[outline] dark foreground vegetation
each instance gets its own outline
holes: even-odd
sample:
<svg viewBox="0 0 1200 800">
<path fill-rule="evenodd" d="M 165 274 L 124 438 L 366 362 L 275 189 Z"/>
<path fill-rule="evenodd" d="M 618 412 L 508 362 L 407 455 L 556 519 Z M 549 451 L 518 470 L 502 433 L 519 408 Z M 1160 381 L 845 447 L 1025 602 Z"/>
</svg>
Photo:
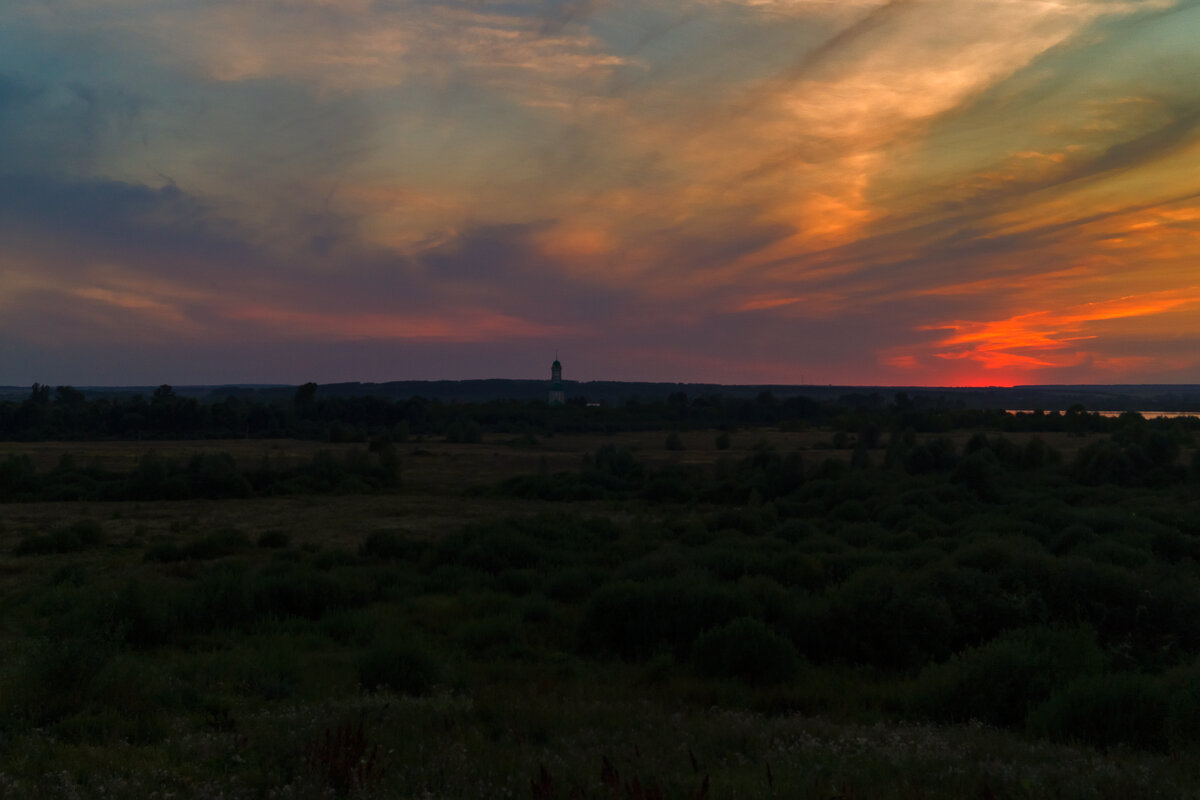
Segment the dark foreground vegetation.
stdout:
<svg viewBox="0 0 1200 800">
<path fill-rule="evenodd" d="M 365 444 L 333 446 L 299 465 L 242 464 L 232 456 L 144 457 L 125 472 L 62 458 L 46 467 L 20 453 L 0 459 L 3 665 L 0 672 L 0 795 L 252 797 L 945 797 L 1190 797 L 1200 786 L 1200 467 L 1191 420 L 1108 419 L 1085 413 L 1011 416 L 906 406 L 903 397 L 880 409 L 822 406 L 813 415 L 698 430 L 698 405 L 685 399 L 644 410 L 644 428 L 675 412 L 675 422 L 646 434 L 570 435 L 550 413 L 507 430 L 482 408 L 452 408 L 462 430 L 349 424 Z M 758 398 L 755 413 L 784 415 L 770 398 Z M 613 416 L 641 431 L 634 408 Z"/>
</svg>

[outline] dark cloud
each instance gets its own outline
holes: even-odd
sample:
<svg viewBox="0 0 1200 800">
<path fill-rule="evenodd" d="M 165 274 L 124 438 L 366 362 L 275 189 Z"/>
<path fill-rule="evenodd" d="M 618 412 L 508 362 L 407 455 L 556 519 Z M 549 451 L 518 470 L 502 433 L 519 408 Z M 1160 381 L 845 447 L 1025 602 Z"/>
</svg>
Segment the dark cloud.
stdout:
<svg viewBox="0 0 1200 800">
<path fill-rule="evenodd" d="M 906 10 L 917 5 L 916 0 L 888 0 L 888 2 L 873 8 L 849 26 L 838 32 L 819 46 L 800 55 L 778 78 L 788 82 L 792 82 L 801 79 L 839 54 L 855 45 L 870 33 L 886 25 Z"/>
<path fill-rule="evenodd" d="M 602 4 L 601 0 L 543 0 L 541 11 L 542 21 L 540 34 L 544 36 L 556 35 L 569 25 L 584 23 Z"/>
<path fill-rule="evenodd" d="M 63 239 L 79 252 L 102 257 L 142 254 L 166 259 L 163 266 L 182 257 L 199 257 L 212 264 L 256 261 L 254 248 L 229 230 L 232 226 L 221 222 L 207 205 L 172 184 L 155 187 L 109 180 L 56 178 L 48 175 L 0 174 L 0 235 L 28 241 L 53 243 Z"/>
<path fill-rule="evenodd" d="M 541 252 L 532 239 L 547 229 L 551 223 L 481 226 L 470 229 L 452 241 L 418 259 L 426 290 L 459 299 L 469 298 L 495 309 L 546 324 L 591 324 L 609 318 L 637 295 L 635 287 L 615 288 L 597 285 L 571 274 L 568 267 L 556 263 Z"/>
<path fill-rule="evenodd" d="M 120 87 L 97 86 L 79 82 L 44 83 L 12 75 L 0 75 L 0 172 L 31 170 L 56 173 L 85 172 L 92 168 L 106 142 L 135 136 L 144 101 L 135 94 Z"/>
</svg>

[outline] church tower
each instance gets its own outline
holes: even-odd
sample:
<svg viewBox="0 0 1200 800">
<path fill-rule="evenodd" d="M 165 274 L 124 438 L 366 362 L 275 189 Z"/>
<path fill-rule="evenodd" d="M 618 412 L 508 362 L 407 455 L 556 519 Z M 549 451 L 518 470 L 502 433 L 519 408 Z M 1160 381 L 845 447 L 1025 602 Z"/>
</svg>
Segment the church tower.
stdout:
<svg viewBox="0 0 1200 800">
<path fill-rule="evenodd" d="M 562 366 L 558 359 L 556 353 L 556 357 L 551 367 L 551 380 L 548 398 L 549 405 L 565 405 L 565 394 L 562 381 Z"/>
</svg>

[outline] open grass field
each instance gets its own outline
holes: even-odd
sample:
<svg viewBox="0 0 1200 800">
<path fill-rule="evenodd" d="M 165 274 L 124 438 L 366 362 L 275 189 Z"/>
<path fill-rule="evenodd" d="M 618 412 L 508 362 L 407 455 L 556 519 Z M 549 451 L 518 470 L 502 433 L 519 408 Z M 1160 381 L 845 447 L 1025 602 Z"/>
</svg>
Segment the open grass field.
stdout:
<svg viewBox="0 0 1200 800">
<path fill-rule="evenodd" d="M 91 797 L 696 797 L 729 798 L 1186 797 L 1200 793 L 1199 589 L 1195 575 L 1200 536 L 1196 483 L 1134 489 L 1075 484 L 1060 466 L 1001 471 L 985 486 L 966 468 L 969 431 L 951 436 L 957 467 L 912 473 L 885 466 L 882 448 L 851 469 L 852 451 L 832 448 L 830 431 L 737 432 L 718 450 L 715 431 L 683 431 L 681 449 L 667 449 L 665 432 L 547 437 L 534 443 L 487 436 L 475 445 L 413 440 L 400 445 L 400 486 L 380 491 L 157 501 L 9 503 L 0 510 L 0 796 Z M 40 471 L 52 469 L 65 453 L 113 471 L 134 470 L 146 451 L 181 460 L 201 452 L 230 454 L 240 463 L 305 464 L 320 450 L 343 458 L 360 446 L 278 440 L 3 444 L 0 454 L 27 453 Z M 1090 439 L 1049 434 L 1041 437 L 1068 464 Z"/>
</svg>

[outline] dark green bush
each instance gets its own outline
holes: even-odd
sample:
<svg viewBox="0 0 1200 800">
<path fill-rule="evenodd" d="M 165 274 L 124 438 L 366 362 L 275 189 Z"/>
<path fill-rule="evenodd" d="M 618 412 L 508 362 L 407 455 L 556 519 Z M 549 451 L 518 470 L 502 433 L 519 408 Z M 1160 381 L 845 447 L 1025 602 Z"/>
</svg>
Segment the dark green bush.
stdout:
<svg viewBox="0 0 1200 800">
<path fill-rule="evenodd" d="M 696 477 L 683 467 L 676 465 L 667 465 L 653 472 L 646 479 L 640 496 L 645 500 L 654 503 L 691 503 L 697 498 Z"/>
<path fill-rule="evenodd" d="M 821 632 L 822 647 L 830 658 L 894 669 L 906 669 L 933 659 L 946 658 L 954 648 L 955 616 L 948 603 L 936 592 L 922 585 L 920 578 L 899 573 L 890 568 L 869 568 L 858 571 L 830 594 Z"/>
<path fill-rule="evenodd" d="M 430 557 L 435 565 L 452 564 L 470 567 L 485 573 L 496 574 L 506 570 L 537 566 L 543 560 L 543 550 L 533 532 L 527 529 L 529 524 L 510 520 L 493 523 L 485 523 L 469 526 L 457 534 L 443 538 L 430 552 Z"/>
<path fill-rule="evenodd" d="M 700 636 L 693 645 L 693 659 L 699 672 L 708 677 L 735 679 L 753 685 L 775 684 L 791 680 L 796 675 L 798 659 L 795 649 L 789 640 L 781 636 L 759 620 L 747 617 L 741 617 L 721 626 L 711 629 Z"/>
<path fill-rule="evenodd" d="M 506 480 L 498 487 L 501 493 L 518 497 L 563 502 L 579 502 L 602 499 L 610 489 L 617 490 L 621 489 L 620 481 L 608 480 L 606 476 L 595 472 L 581 474 L 575 473 L 558 472 L 551 474 L 518 475 Z"/>
<path fill-rule="evenodd" d="M 910 474 L 922 474 L 948 470 L 954 467 L 957 460 L 953 441 L 947 437 L 939 436 L 918 444 L 903 455 L 903 468 Z"/>
<path fill-rule="evenodd" d="M 1094 630 L 1084 628 L 1062 631 L 1045 628 L 1032 628 L 1008 632 L 985 644 L 963 651 L 947 661 L 924 668 L 915 681 L 909 707 L 916 713 L 934 720 L 950 722 L 980 721 L 1001 726 L 1023 726 L 1030 709 L 1048 699 L 1053 692 L 1079 677 L 1097 673 L 1105 666 L 1105 656 L 1097 644 Z"/>
<path fill-rule="evenodd" d="M 1048 544 L 1048 549 L 1056 555 L 1063 555 L 1084 544 L 1094 541 L 1097 533 L 1089 526 L 1081 523 L 1073 523 L 1065 527 L 1056 535 L 1051 538 Z"/>
<path fill-rule="evenodd" d="M 596 566 L 575 566 L 554 571 L 545 576 L 543 590 L 547 597 L 560 602 L 571 603 L 580 601 L 591 595 L 604 581 L 604 572 Z"/>
<path fill-rule="evenodd" d="M 746 614 L 748 610 L 745 600 L 726 587 L 711 581 L 690 577 L 679 577 L 650 583 L 622 582 L 607 585 L 594 594 L 585 609 L 580 628 L 580 640 L 585 649 L 612 653 L 628 659 L 645 658 L 666 647 L 686 655 L 701 632 Z"/>
<path fill-rule="evenodd" d="M 440 678 L 440 667 L 430 654 L 410 641 L 378 643 L 359 658 L 358 665 L 359 681 L 364 688 L 370 691 L 385 689 L 408 695 L 424 695 L 429 693 Z"/>
<path fill-rule="evenodd" d="M 177 696 L 162 678 L 141 659 L 129 656 L 117 655 L 105 663 L 89 683 L 86 701 L 72 714 L 61 719 L 53 727 L 55 736 L 65 742 L 105 745 L 118 743 L 142 745 L 158 742 L 168 735 L 171 725 L 170 710 L 178 703 Z"/>
<path fill-rule="evenodd" d="M 290 535 L 285 532 L 276 530 L 274 531 L 266 531 L 259 536 L 256 543 L 258 547 L 273 549 L 278 549 L 287 547 L 291 541 Z"/>
<path fill-rule="evenodd" d="M 38 726 L 56 722 L 85 708 L 97 677 L 112 657 L 113 651 L 110 642 L 95 636 L 68 636 L 45 639 L 38 643 L 31 656 L 14 677 L 2 702 L 5 713 Z"/>
<path fill-rule="evenodd" d="M 38 486 L 37 475 L 31 458 L 25 454 L 10 453 L 0 463 L 0 496 L 11 499 L 19 498 L 22 494 L 36 492 Z"/>
<path fill-rule="evenodd" d="M 323 572 L 296 567 L 277 570 L 258 575 L 253 586 L 255 609 L 261 615 L 280 618 L 295 617 L 313 620 L 319 619 L 328 611 L 347 607 L 353 604 L 352 599 L 342 585 Z"/>
<path fill-rule="evenodd" d="M 359 554 L 364 557 L 385 560 L 397 560 L 410 559 L 419 555 L 423 548 L 420 543 L 409 541 L 392 531 L 374 531 L 366 537 L 359 549 Z"/>
<path fill-rule="evenodd" d="M 42 535 L 31 534 L 22 538 L 14 549 L 14 555 L 33 555 L 76 552 L 103 545 L 105 538 L 103 528 L 98 521 L 90 519 L 82 519 Z"/>
<path fill-rule="evenodd" d="M 203 573 L 190 587 L 188 593 L 180 603 L 180 629 L 201 632 L 212 630 L 246 628 L 255 618 L 254 597 L 245 570 L 224 564 Z"/>
<path fill-rule="evenodd" d="M 489 616 L 469 621 L 460 627 L 455 638 L 463 651 L 471 657 L 482 658 L 490 656 L 501 657 L 512 657 L 520 654 L 523 649 L 521 621 L 513 615 L 506 614 Z"/>
<path fill-rule="evenodd" d="M 967 488 L 981 500 L 988 502 L 996 502 L 1000 497 L 1004 474 L 997 458 L 991 449 L 983 449 L 972 453 L 959 461 L 952 471 L 951 480 Z"/>
<path fill-rule="evenodd" d="M 374 638 L 376 623 L 374 619 L 362 610 L 346 610 L 327 614 L 322 621 L 322 627 L 326 635 L 339 644 L 344 645 L 365 645 L 371 643 Z"/>
<path fill-rule="evenodd" d="M 1200 742 L 1200 660 L 1193 659 L 1190 663 L 1169 670 L 1162 675 L 1162 687 L 1169 699 L 1168 724 L 1168 736 L 1171 744 L 1183 746 Z"/>
<path fill-rule="evenodd" d="M 148 548 L 144 556 L 145 560 L 166 563 L 193 560 L 211 560 L 235 554 L 250 545 L 249 537 L 244 532 L 234 528 L 228 528 L 183 544 L 161 543 Z"/>
<path fill-rule="evenodd" d="M 233 457 L 227 453 L 202 453 L 191 456 L 186 470 L 190 489 L 195 496 L 211 498 L 240 497 L 247 497 L 253 494 L 252 486 L 246 478 L 240 473 Z"/>
<path fill-rule="evenodd" d="M 1073 741 L 1104 747 L 1123 745 L 1146 749 L 1164 749 L 1168 743 L 1170 700 L 1160 680 L 1150 676 L 1130 673 L 1120 673 L 1085 677 L 1056 692 L 1029 715 L 1030 732 L 1060 741 Z"/>
<path fill-rule="evenodd" d="M 116 638 L 135 647 L 153 647 L 166 643 L 172 636 L 175 624 L 172 605 L 163 595 L 164 587 L 158 587 L 152 592 L 136 579 L 131 579 L 117 594 L 113 607 L 113 626 Z"/>
<path fill-rule="evenodd" d="M 596 450 L 590 459 L 592 467 L 598 472 L 606 473 L 628 482 L 635 482 L 641 478 L 644 468 L 641 462 L 637 460 L 628 447 L 618 447 L 614 445 L 604 445 Z"/>
</svg>

